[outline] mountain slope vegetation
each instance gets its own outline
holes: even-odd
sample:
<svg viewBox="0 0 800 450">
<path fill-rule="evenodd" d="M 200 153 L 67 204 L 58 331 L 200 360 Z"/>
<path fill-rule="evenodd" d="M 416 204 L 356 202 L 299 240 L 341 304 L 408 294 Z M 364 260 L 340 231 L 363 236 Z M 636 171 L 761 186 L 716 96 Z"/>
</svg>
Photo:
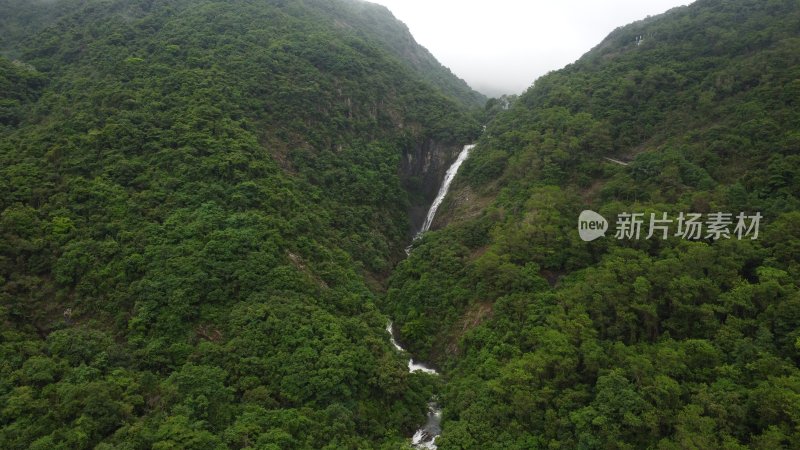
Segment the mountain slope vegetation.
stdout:
<svg viewBox="0 0 800 450">
<path fill-rule="evenodd" d="M 480 127 L 461 101 L 428 82 L 417 67 L 358 27 L 363 18 L 351 11 L 376 7 L 349 1 L 65 0 L 49 2 L 4 0 L 0 5 L 3 54 L 0 69 L 0 449 L 399 448 L 424 418 L 432 387 L 426 376 L 410 373 L 389 343 L 369 280 L 386 274 L 407 241 L 409 194 L 403 188 L 399 166 L 405 150 L 429 142 L 458 146 L 476 137 Z"/>
<path fill-rule="evenodd" d="M 542 77 L 507 110 L 497 113 L 455 181 L 438 223 L 440 230 L 427 234 L 392 276 L 384 304 L 413 353 L 437 360 L 447 378 L 440 449 L 625 448 L 771 449 L 800 447 L 800 313 L 800 35 L 800 7 L 796 1 L 702 0 L 618 29 L 576 63 Z M 659 233 L 646 240 L 650 213 L 675 220 L 680 213 L 725 213 L 737 214 L 762 215 L 759 236 L 687 239 L 676 235 L 677 221 L 666 240 Z M 596 210 L 611 222 L 606 237 L 587 243 L 578 238 L 578 215 L 584 209 Z M 619 213 L 643 213 L 645 221 L 640 238 L 616 239 L 614 229 Z"/>
<path fill-rule="evenodd" d="M 482 107 L 487 100 L 485 96 L 473 90 L 464 80 L 460 79 L 444 66 L 425 48 L 417 44 L 407 27 L 401 22 L 395 19 L 391 12 L 385 7 L 366 2 L 320 2 L 324 7 L 325 12 L 339 20 L 339 25 L 351 27 L 367 40 L 379 43 L 400 60 L 405 62 L 426 81 L 446 95 L 457 100 L 467 107 Z"/>
</svg>

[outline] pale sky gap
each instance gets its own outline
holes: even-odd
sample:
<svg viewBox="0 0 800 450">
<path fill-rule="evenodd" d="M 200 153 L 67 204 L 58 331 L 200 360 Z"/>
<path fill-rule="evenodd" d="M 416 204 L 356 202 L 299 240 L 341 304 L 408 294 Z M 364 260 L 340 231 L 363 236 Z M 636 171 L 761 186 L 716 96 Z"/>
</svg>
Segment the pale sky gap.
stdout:
<svg viewBox="0 0 800 450">
<path fill-rule="evenodd" d="M 466 0 L 368 0 L 387 6 L 397 18 L 408 26 L 416 41 L 428 49 L 437 59 L 476 89 L 491 97 L 505 93 L 518 94 L 531 85 L 536 78 L 573 62 L 597 44 L 615 28 L 650 16 L 662 13 L 674 7 L 689 4 L 690 0 L 577 0 L 542 1 L 506 0 L 474 1 Z"/>
</svg>

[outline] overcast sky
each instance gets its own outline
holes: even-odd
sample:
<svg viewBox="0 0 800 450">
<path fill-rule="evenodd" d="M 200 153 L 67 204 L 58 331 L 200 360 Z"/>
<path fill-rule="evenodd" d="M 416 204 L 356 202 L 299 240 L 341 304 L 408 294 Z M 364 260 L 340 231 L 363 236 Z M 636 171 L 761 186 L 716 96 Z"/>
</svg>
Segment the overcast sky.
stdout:
<svg viewBox="0 0 800 450">
<path fill-rule="evenodd" d="M 502 93 L 521 93 L 538 77 L 573 62 L 598 43 L 615 28 L 652 15 L 660 14 L 676 6 L 690 4 L 691 0 L 484 0 L 368 0 L 387 6 L 397 18 L 408 26 L 416 41 L 428 49 L 441 62 L 477 90 L 491 96 L 496 96 Z"/>
</svg>

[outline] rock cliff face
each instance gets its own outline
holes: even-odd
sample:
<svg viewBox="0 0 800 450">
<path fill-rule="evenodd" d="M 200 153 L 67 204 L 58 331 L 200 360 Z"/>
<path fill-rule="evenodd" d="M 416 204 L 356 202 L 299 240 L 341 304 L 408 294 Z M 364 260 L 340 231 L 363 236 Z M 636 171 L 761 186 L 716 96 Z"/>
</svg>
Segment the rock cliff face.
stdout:
<svg viewBox="0 0 800 450">
<path fill-rule="evenodd" d="M 409 192 L 410 203 L 408 212 L 410 225 L 409 232 L 412 236 L 419 230 L 425 218 L 427 211 L 436 195 L 448 168 L 456 158 L 464 144 L 443 143 L 428 139 L 406 150 L 401 161 L 400 172 L 405 189 Z"/>
</svg>

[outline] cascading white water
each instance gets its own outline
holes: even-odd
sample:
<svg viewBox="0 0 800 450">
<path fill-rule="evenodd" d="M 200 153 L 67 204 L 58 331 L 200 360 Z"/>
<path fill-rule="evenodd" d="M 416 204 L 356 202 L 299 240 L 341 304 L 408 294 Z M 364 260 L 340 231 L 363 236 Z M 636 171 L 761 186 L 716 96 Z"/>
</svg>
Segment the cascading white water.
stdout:
<svg viewBox="0 0 800 450">
<path fill-rule="evenodd" d="M 420 371 L 434 375 L 439 375 L 435 370 L 428 367 L 423 364 L 415 363 L 412 358 L 409 358 L 408 367 L 410 372 Z M 393 330 L 393 324 L 390 320 L 387 324 L 386 329 L 390 336 L 390 341 L 397 350 L 401 352 L 406 352 L 396 341 L 394 337 Z"/>
<path fill-rule="evenodd" d="M 441 408 L 434 400 L 428 403 L 428 418 L 426 424 L 421 428 L 417 430 L 412 438 L 412 446 L 417 449 L 436 450 L 437 448 L 435 441 L 436 437 L 441 433 Z M 421 371 L 433 375 L 439 375 L 435 370 L 419 363 L 415 363 L 412 358 L 409 358 L 408 367 L 410 372 Z M 398 351 L 406 352 L 396 341 L 393 332 L 393 325 L 390 320 L 386 325 L 386 330 L 389 334 L 391 343 Z"/>
<path fill-rule="evenodd" d="M 412 446 L 417 449 L 436 450 L 435 438 L 441 433 L 441 419 L 442 411 L 435 399 L 428 404 L 429 409 L 427 422 L 422 428 L 418 429 L 412 438 Z M 454 163 L 448 168 L 441 186 L 428 212 L 420 231 L 416 234 L 415 239 L 419 238 L 423 233 L 429 230 L 436 213 L 460 167 L 469 154 L 470 150 L 475 147 L 475 143 L 464 146 Z M 409 357 L 408 366 L 410 372 L 420 371 L 434 375 L 439 375 L 435 370 L 419 363 L 415 363 L 413 359 Z M 390 336 L 391 343 L 398 351 L 406 352 L 396 341 L 393 332 L 393 325 L 390 320 L 387 324 L 386 329 Z M 405 253 L 409 254 L 412 246 L 408 246 Z"/>
<path fill-rule="evenodd" d="M 412 446 L 417 449 L 436 450 L 438 448 L 435 442 L 436 438 L 441 432 L 441 416 L 442 414 L 441 407 L 434 401 L 428 403 L 428 420 L 424 427 L 417 430 L 412 439 Z"/>
<path fill-rule="evenodd" d="M 455 161 L 448 169 L 442 184 L 428 212 L 425 220 L 420 230 L 417 234 L 417 237 L 430 229 L 436 213 L 439 207 L 447 193 L 450 186 L 458 170 L 464 161 L 468 156 L 471 149 L 475 147 L 475 144 L 468 144 L 470 145 L 465 145 Z"/>
</svg>

